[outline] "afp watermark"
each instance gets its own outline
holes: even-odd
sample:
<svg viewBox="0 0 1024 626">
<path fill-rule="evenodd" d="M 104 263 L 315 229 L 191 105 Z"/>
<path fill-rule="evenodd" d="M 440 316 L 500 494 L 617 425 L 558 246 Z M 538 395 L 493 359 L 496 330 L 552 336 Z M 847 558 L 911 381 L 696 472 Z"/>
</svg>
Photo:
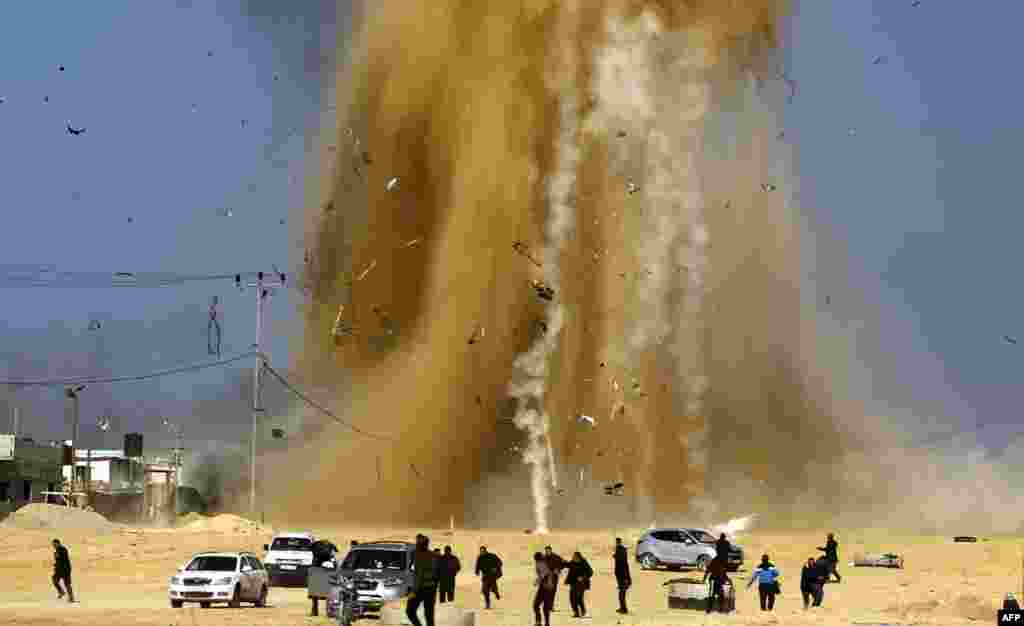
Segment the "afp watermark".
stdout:
<svg viewBox="0 0 1024 626">
<path fill-rule="evenodd" d="M 1024 611 L 1017 609 L 1002 609 L 998 611 L 997 624 L 1003 625 L 1004 624 L 1018 624 L 1024 626 Z"/>
</svg>

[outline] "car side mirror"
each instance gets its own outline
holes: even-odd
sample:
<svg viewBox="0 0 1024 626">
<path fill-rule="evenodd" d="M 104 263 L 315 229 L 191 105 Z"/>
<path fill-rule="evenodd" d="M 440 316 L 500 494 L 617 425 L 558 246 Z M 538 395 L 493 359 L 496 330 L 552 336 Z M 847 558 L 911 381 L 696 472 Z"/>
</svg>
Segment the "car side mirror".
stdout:
<svg viewBox="0 0 1024 626">
<path fill-rule="evenodd" d="M 242 573 L 243 572 L 248 572 L 252 571 L 252 567 L 248 565 L 246 565 L 241 568 Z"/>
<path fill-rule="evenodd" d="M 266 551 L 264 552 L 269 551 L 269 545 L 267 544 L 263 544 L 263 550 Z"/>
<path fill-rule="evenodd" d="M 185 571 L 185 567 L 186 566 L 182 565 L 178 567 L 177 570 L 179 572 Z"/>
</svg>

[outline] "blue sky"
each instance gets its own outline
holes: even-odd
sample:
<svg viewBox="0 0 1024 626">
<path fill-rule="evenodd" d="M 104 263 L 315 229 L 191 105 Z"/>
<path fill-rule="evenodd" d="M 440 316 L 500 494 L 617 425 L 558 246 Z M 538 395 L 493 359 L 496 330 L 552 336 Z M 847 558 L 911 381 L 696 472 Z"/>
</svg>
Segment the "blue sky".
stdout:
<svg viewBox="0 0 1024 626">
<path fill-rule="evenodd" d="M 1024 298 L 1014 284 L 1024 218 L 1016 208 L 1016 157 L 1024 130 L 1016 111 L 1022 95 L 1012 52 L 1024 7 L 1006 2 L 959 3 L 882 0 L 856 2 L 801 0 L 787 34 L 787 66 L 800 91 L 785 113 L 788 139 L 796 144 L 801 206 L 819 242 L 806 270 L 808 287 L 820 302 L 828 292 L 833 302 L 821 308 L 822 333 L 848 341 L 855 362 L 849 388 L 868 414 L 949 418 L 978 431 L 993 447 L 1014 430 L 1022 352 L 1000 340 L 1016 333 Z M 50 264 L 69 271 L 155 271 L 213 273 L 296 267 L 301 261 L 298 223 L 279 224 L 300 204 L 306 134 L 319 122 L 319 57 L 333 47 L 331 1 L 136 2 L 109 0 L 101 3 L 37 2 L 8 6 L 0 30 L 0 165 L 5 228 L 0 229 L 0 264 Z M 206 359 L 206 308 L 212 295 L 222 298 L 225 353 L 247 350 L 254 337 L 254 296 L 201 284 L 154 290 L 2 289 L 5 314 L 0 322 L 0 367 L 13 377 L 145 371 Z M 83 423 L 111 410 L 118 430 L 158 433 L 160 417 L 185 418 L 186 438 L 237 440 L 245 436 L 246 370 L 229 368 L 147 383 L 91 388 L 83 397 Z M 34 422 L 24 428 L 40 438 L 64 436 L 65 405 L 58 390 L 19 390 L 13 399 Z M 269 307 L 272 361 L 286 365 L 296 302 L 294 294 L 276 296 Z M 78 138 L 65 133 L 65 121 L 88 129 Z M 92 316 L 104 319 L 101 332 L 86 331 Z M 270 407 L 284 397 L 267 394 Z"/>
</svg>

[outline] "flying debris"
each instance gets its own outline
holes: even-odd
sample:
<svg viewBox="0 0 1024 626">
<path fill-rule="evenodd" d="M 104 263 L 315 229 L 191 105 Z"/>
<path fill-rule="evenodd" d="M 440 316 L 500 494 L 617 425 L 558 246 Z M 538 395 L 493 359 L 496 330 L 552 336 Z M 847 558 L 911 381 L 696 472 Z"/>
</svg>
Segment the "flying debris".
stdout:
<svg viewBox="0 0 1024 626">
<path fill-rule="evenodd" d="M 228 208 L 223 208 L 218 210 L 218 215 L 219 215 L 223 217 L 232 217 L 233 213 L 232 209 Z"/>
<path fill-rule="evenodd" d="M 542 267 L 541 263 L 536 260 L 531 254 L 528 246 L 524 242 L 516 240 L 512 246 L 515 252 L 526 258 L 538 268 Z"/>
<path fill-rule="evenodd" d="M 617 137 L 620 138 L 625 138 L 627 135 L 626 131 L 622 130 L 619 130 L 617 133 Z"/>
<path fill-rule="evenodd" d="M 2 96 L 0 96 L 0 104 L 2 104 L 6 102 L 6 98 Z"/>
<path fill-rule="evenodd" d="M 207 52 L 207 56 L 209 57 L 213 57 L 214 54 L 212 50 L 210 50 Z"/>
<path fill-rule="evenodd" d="M 335 209 L 335 207 L 333 201 L 330 201 L 324 206 L 323 211 L 325 213 L 333 213 Z"/>
<path fill-rule="evenodd" d="M 118 279 L 134 279 L 135 275 L 130 272 L 117 272 L 113 275 Z"/>
<path fill-rule="evenodd" d="M 618 482 L 611 485 L 605 485 L 604 490 L 606 495 L 624 495 L 624 483 Z"/>
<path fill-rule="evenodd" d="M 65 70 L 65 66 L 61 65 L 60 64 L 59 68 L 58 68 L 60 72 L 64 72 Z"/>
<path fill-rule="evenodd" d="M 279 221 L 280 226 L 281 225 L 285 225 L 286 223 L 286 222 L 285 218 L 281 218 Z"/>
<path fill-rule="evenodd" d="M 69 120 L 66 124 L 66 128 L 69 134 L 76 136 L 83 134 L 87 129 L 83 127 L 75 129 Z"/>
<path fill-rule="evenodd" d="M 780 71 L 777 76 L 777 78 L 785 82 L 790 91 L 787 102 L 791 104 L 797 93 L 797 81 L 789 78 L 785 72 Z"/>
<path fill-rule="evenodd" d="M 772 192 L 776 190 L 777 189 L 776 185 L 769 183 L 762 183 L 761 186 L 762 191 L 767 192 Z"/>
<path fill-rule="evenodd" d="M 471 345 L 484 338 L 485 334 L 485 330 L 484 327 L 478 325 L 473 332 L 468 340 L 468 344 Z"/>
<path fill-rule="evenodd" d="M 875 65 L 880 65 L 886 63 L 887 61 L 888 60 L 886 56 L 877 56 L 873 59 L 872 64 Z"/>
<path fill-rule="evenodd" d="M 394 190 L 398 187 L 399 181 L 399 177 L 393 177 L 387 182 L 386 186 L 386 190 L 390 192 Z"/>
<path fill-rule="evenodd" d="M 831 303 L 831 296 L 826 295 L 825 298 L 825 303 L 826 305 L 830 305 Z"/>
<path fill-rule="evenodd" d="M 97 421 L 97 427 L 100 431 L 105 432 L 109 431 L 111 426 L 111 418 L 107 416 L 100 416 Z"/>
<path fill-rule="evenodd" d="M 779 131 L 779 132 L 776 136 L 777 140 L 781 140 L 784 139 L 785 135 L 785 131 Z"/>
<path fill-rule="evenodd" d="M 1007 343 L 1013 345 L 1017 345 L 1017 339 L 1013 337 L 1008 335 L 1004 335 L 1003 340 Z"/>
<path fill-rule="evenodd" d="M 552 301 L 554 296 L 554 291 L 551 287 L 546 285 L 543 281 L 537 280 L 531 280 L 530 283 L 534 289 L 538 297 L 546 301 Z"/>
<path fill-rule="evenodd" d="M 589 423 L 591 427 L 596 426 L 594 418 L 590 416 L 581 414 L 577 418 L 577 422 L 581 424 L 585 423 Z"/>
<path fill-rule="evenodd" d="M 915 7 L 915 8 L 921 5 L 922 4 L 921 0 L 915 0 L 911 3 L 911 7 Z"/>
<path fill-rule="evenodd" d="M 378 317 L 382 327 L 387 335 L 395 335 L 395 326 L 392 320 L 382 308 L 375 305 L 372 310 Z"/>
<path fill-rule="evenodd" d="M 219 296 L 212 296 L 208 312 L 209 317 L 207 329 L 208 349 L 208 354 L 214 356 L 220 357 L 221 353 L 222 331 L 218 313 Z"/>
<path fill-rule="evenodd" d="M 422 241 L 421 240 L 420 238 L 416 238 L 409 241 L 404 244 L 403 243 L 403 248 L 411 248 L 415 246 Z"/>
<path fill-rule="evenodd" d="M 43 102 L 46 103 L 50 102 L 49 101 L 49 97 L 48 96 L 44 96 L 43 98 Z"/>
<path fill-rule="evenodd" d="M 848 129 L 848 135 L 851 136 L 855 136 L 857 133 L 856 129 L 852 128 Z"/>
<path fill-rule="evenodd" d="M 356 278 L 354 282 L 359 282 L 364 278 L 375 268 L 376 264 L 376 260 L 373 260 Z"/>
<path fill-rule="evenodd" d="M 271 433 L 273 439 L 285 439 L 285 431 L 280 428 L 272 428 Z"/>
<path fill-rule="evenodd" d="M 191 106 L 191 110 L 194 114 L 195 113 L 198 111 L 198 107 L 197 104 L 192 104 Z"/>
<path fill-rule="evenodd" d="M 356 332 L 355 328 L 344 323 L 342 319 L 344 309 L 344 305 L 339 305 L 337 315 L 332 330 L 332 334 L 336 341 L 345 336 L 354 336 Z"/>
<path fill-rule="evenodd" d="M 134 218 L 132 217 L 128 217 L 127 219 L 128 223 L 132 223 L 134 222 Z"/>
<path fill-rule="evenodd" d="M 247 126 L 247 121 L 246 119 L 242 119 L 240 122 L 241 127 L 244 128 Z"/>
<path fill-rule="evenodd" d="M 627 183 L 627 193 L 632 195 L 639 191 L 639 186 L 631 181 Z"/>
</svg>

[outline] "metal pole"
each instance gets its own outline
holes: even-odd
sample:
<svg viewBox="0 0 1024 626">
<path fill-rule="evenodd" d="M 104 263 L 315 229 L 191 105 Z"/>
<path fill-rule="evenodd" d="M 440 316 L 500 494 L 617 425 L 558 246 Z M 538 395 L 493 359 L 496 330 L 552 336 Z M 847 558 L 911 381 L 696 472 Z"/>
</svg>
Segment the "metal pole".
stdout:
<svg viewBox="0 0 1024 626">
<path fill-rule="evenodd" d="M 255 520 L 256 506 L 256 444 L 258 428 L 258 416 L 262 409 L 260 405 L 260 376 L 262 365 L 262 321 L 264 293 L 262 271 L 258 276 L 256 293 L 257 297 L 256 320 L 256 349 L 257 355 L 253 373 L 253 390 L 252 429 L 250 451 L 250 513 Z"/>
<path fill-rule="evenodd" d="M 19 429 L 20 425 L 19 420 L 19 407 L 15 406 L 13 408 L 13 433 L 16 439 L 19 434 Z"/>
<path fill-rule="evenodd" d="M 79 402 L 78 393 L 72 390 L 71 394 L 73 413 L 73 428 L 71 450 L 72 463 L 71 468 L 71 475 L 72 493 L 74 498 L 75 489 L 77 482 L 76 476 L 77 470 L 77 450 L 79 426 Z"/>
</svg>

